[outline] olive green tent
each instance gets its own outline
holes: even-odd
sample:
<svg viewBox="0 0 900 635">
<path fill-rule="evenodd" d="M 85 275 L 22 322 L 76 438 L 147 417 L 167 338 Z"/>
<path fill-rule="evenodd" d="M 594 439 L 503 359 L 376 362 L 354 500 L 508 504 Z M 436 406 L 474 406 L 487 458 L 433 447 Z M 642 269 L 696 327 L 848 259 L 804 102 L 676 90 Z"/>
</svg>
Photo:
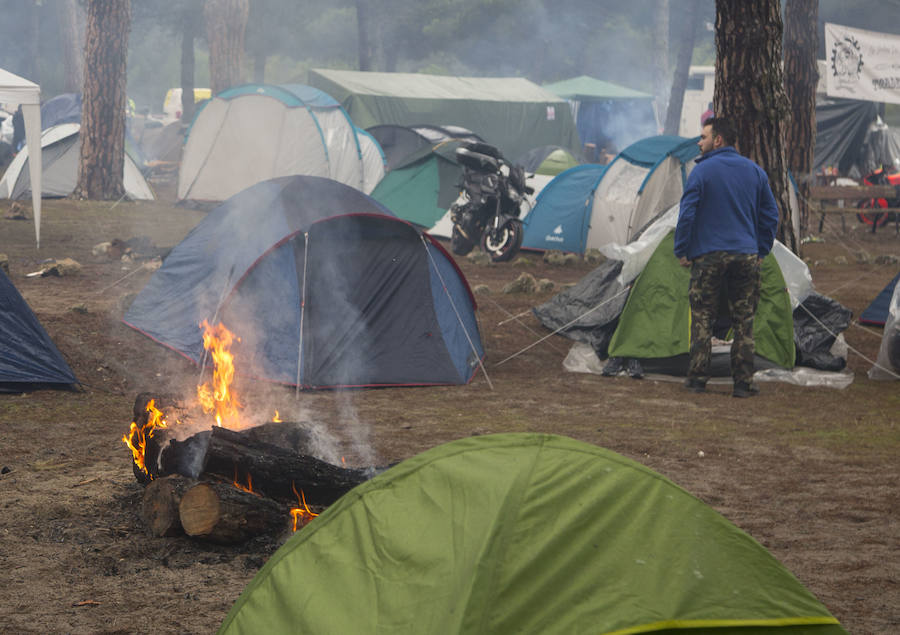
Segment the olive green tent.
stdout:
<svg viewBox="0 0 900 635">
<path fill-rule="evenodd" d="M 517 157 L 535 146 L 558 145 L 580 154 L 581 147 L 570 105 L 561 97 L 522 77 L 461 77 L 414 73 L 373 72 L 327 69 L 311 69 L 308 73 L 308 83 L 338 100 L 358 127 L 367 128 L 380 124 L 396 124 L 406 126 L 429 124 L 462 126 L 498 148 L 508 158 Z"/>
<path fill-rule="evenodd" d="M 469 438 L 444 444 L 405 461 L 352 490 L 284 544 L 252 580 L 224 620 L 220 633 L 400 634 L 615 633 L 772 633 L 826 635 L 846 633 L 833 616 L 789 571 L 754 540 L 707 505 L 653 471 L 608 450 L 560 436 L 532 434 L 500 434 Z"/>
<path fill-rule="evenodd" d="M 686 368 L 690 342 L 690 308 L 688 294 L 690 269 L 680 266 L 674 255 L 674 233 L 670 232 L 660 243 L 635 282 L 609 344 L 609 356 L 659 360 L 660 364 L 677 360 Z M 754 321 L 754 337 L 757 356 L 784 368 L 793 368 L 795 364 L 795 352 L 792 309 L 785 281 L 774 255 L 770 254 L 763 261 L 761 272 L 762 282 L 759 305 Z M 655 369 L 644 362 L 644 371 Z"/>
</svg>

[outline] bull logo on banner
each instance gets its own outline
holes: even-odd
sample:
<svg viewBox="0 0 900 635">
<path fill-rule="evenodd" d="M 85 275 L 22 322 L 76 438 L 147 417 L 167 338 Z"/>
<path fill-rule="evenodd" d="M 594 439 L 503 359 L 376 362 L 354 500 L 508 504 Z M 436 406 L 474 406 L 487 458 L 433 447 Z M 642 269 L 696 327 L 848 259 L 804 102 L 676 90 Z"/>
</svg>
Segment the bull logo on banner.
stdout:
<svg viewBox="0 0 900 635">
<path fill-rule="evenodd" d="M 841 40 L 835 41 L 831 52 L 831 65 L 834 78 L 840 82 L 855 83 L 859 81 L 864 63 L 861 49 L 858 41 L 851 36 L 847 35 Z"/>
</svg>

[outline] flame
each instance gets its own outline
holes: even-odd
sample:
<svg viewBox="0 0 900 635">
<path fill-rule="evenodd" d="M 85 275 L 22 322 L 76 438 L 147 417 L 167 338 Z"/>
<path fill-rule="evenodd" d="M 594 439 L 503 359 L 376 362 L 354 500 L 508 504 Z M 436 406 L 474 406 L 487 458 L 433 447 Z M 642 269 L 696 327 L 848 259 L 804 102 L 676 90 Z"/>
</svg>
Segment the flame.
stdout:
<svg viewBox="0 0 900 635">
<path fill-rule="evenodd" d="M 145 463 L 145 455 L 147 439 L 151 438 L 156 428 L 167 428 L 167 423 L 162 412 L 155 407 L 155 399 L 150 399 L 146 406 L 146 410 L 149 414 L 147 423 L 139 428 L 135 422 L 131 422 L 129 433 L 122 437 L 123 442 L 131 449 L 134 462 L 143 473 L 148 475 L 152 480 L 153 476 L 148 473 Z"/>
<path fill-rule="evenodd" d="M 229 389 L 234 377 L 234 356 L 229 349 L 235 339 L 240 340 L 221 323 L 211 326 L 205 319 L 200 325 L 204 330 L 203 341 L 204 349 L 210 352 L 214 365 L 213 381 L 211 387 L 207 382 L 197 387 L 198 398 L 205 414 L 215 413 L 216 426 L 239 427 L 239 409 L 243 407 L 234 394 Z"/>
<path fill-rule="evenodd" d="M 247 471 L 247 482 L 246 486 L 240 483 L 238 479 L 238 473 L 237 468 L 235 465 L 234 474 L 233 484 L 237 489 L 256 495 L 257 493 L 253 490 L 252 483 L 252 478 L 251 474 Z"/>
<path fill-rule="evenodd" d="M 272 420 L 272 422 L 283 422 L 281 418 L 280 417 L 278 410 L 275 410 L 275 414 Z"/>
<path fill-rule="evenodd" d="M 292 481 L 292 489 L 301 507 L 293 508 L 290 511 L 293 522 L 292 531 L 297 531 L 298 527 L 304 526 L 319 514 L 310 511 L 305 500 L 305 496 L 303 492 L 298 493 Z"/>
</svg>

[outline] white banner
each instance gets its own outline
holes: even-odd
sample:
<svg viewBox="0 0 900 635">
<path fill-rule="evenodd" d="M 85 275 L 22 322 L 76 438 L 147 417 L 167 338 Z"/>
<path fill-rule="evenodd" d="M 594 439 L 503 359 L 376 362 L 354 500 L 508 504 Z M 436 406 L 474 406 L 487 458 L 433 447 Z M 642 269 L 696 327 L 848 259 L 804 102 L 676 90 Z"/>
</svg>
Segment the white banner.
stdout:
<svg viewBox="0 0 900 635">
<path fill-rule="evenodd" d="M 826 23 L 825 27 L 826 77 L 826 92 L 828 96 L 879 102 L 900 103 L 900 36 L 875 32 Z"/>
</svg>

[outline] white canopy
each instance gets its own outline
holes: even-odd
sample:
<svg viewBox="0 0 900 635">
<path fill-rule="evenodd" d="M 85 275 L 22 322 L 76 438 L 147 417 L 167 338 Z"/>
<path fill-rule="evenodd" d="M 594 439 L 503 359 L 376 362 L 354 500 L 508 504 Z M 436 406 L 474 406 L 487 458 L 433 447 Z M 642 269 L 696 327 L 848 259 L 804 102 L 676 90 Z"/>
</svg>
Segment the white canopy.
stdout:
<svg viewBox="0 0 900 635">
<path fill-rule="evenodd" d="M 42 174 L 41 141 L 40 96 L 40 87 L 36 84 L 0 68 L 0 103 L 6 104 L 9 109 L 14 110 L 16 106 L 21 105 L 25 126 L 25 142 L 31 157 L 30 166 L 31 185 L 36 241 L 37 247 L 40 248 L 40 233 Z"/>
</svg>

